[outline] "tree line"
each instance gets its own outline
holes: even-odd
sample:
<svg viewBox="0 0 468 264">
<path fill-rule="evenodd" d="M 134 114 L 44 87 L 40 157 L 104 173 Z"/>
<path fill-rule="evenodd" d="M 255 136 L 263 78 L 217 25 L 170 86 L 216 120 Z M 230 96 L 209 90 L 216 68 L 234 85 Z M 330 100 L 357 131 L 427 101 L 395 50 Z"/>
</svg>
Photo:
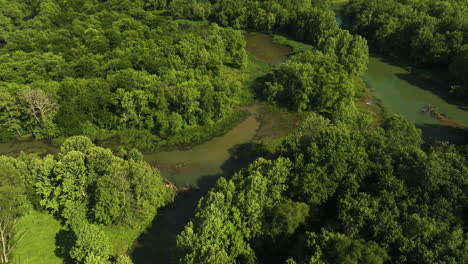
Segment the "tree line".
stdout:
<svg viewBox="0 0 468 264">
<path fill-rule="evenodd" d="M 73 235 L 60 245 L 72 244 L 63 257 L 77 263 L 95 264 L 100 263 L 131 263 L 130 259 L 123 255 L 116 258 L 112 256 L 112 246 L 104 232 L 100 230 L 99 225 L 115 226 L 124 225 L 143 231 L 157 213 L 158 209 L 173 199 L 174 191 L 165 184 L 158 170 L 143 162 L 143 155 L 136 150 L 127 151 L 123 150 L 115 153 L 108 149 L 95 146 L 88 137 L 78 136 L 69 138 L 61 145 L 60 150 L 55 156 L 49 155 L 42 158 L 31 154 L 21 154 L 18 158 L 0 156 L 0 232 L 2 247 L 2 263 L 8 263 L 8 257 L 12 254 L 17 241 L 22 236 L 22 231 L 15 228 L 16 219 L 26 214 L 32 209 L 47 211 L 61 221 Z"/>
<path fill-rule="evenodd" d="M 415 65 L 442 69 L 450 74 L 448 91 L 456 96 L 465 98 L 468 94 L 468 23 L 466 19 L 466 13 L 468 13 L 468 7 L 465 0 L 427 0 L 417 1 L 395 0 L 388 1 L 374 0 L 351 0 L 344 8 L 342 15 L 344 26 L 353 33 L 362 35 L 368 40 L 371 48 L 377 52 L 392 56 L 407 58 Z"/>
</svg>

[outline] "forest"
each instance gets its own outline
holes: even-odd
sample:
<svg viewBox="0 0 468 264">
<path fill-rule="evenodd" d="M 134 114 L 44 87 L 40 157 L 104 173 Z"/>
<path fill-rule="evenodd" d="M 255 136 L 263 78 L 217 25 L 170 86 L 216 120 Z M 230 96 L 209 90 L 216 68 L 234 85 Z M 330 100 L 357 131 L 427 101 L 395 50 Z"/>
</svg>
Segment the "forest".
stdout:
<svg viewBox="0 0 468 264">
<path fill-rule="evenodd" d="M 0 18 L 2 25 L 0 36 L 2 47 L 0 51 L 1 113 L 1 137 L 6 139 L 31 133 L 36 139 L 49 139 L 77 135 L 85 135 L 93 139 L 102 138 L 116 130 L 123 137 L 149 137 L 153 141 L 161 141 L 175 135 L 182 130 L 210 125 L 233 114 L 233 107 L 240 102 L 240 83 L 226 79 L 220 72 L 220 66 L 242 67 L 246 60 L 246 53 L 243 48 L 244 41 L 240 33 L 228 28 L 214 26 L 202 31 L 178 30 L 178 25 L 144 10 L 144 2 L 98 1 L 31 1 L 36 3 L 27 4 L 23 1 L 3 1 L 2 6 L 7 6 Z"/>
<path fill-rule="evenodd" d="M 397 116 L 386 119 L 382 126 L 373 130 L 363 129 L 352 129 L 340 122 L 334 123 L 321 116 L 311 115 L 304 123 L 300 131 L 284 140 L 274 148 L 259 149 L 260 158 L 236 174 L 230 179 L 220 178 L 213 189 L 199 203 L 195 217 L 177 238 L 177 263 L 426 263 L 465 263 L 468 258 L 468 243 L 466 229 L 468 174 L 467 147 L 463 151 L 445 143 L 434 145 L 428 152 L 421 149 L 421 134 L 413 125 Z"/>
<path fill-rule="evenodd" d="M 15 263 L 15 253 L 28 230 L 19 227 L 20 220 L 37 212 L 52 217 L 61 227 L 54 240 L 55 254 L 62 263 L 95 264 L 139 264 L 132 257 L 132 244 L 173 201 L 182 191 L 162 176 L 160 171 L 145 160 L 145 152 L 190 147 L 226 132 L 247 116 L 239 107 L 259 102 L 298 116 L 299 126 L 287 135 L 250 144 L 252 148 L 239 156 L 254 156 L 253 161 L 233 175 L 222 175 L 199 202 L 194 214 L 176 237 L 172 263 L 190 264 L 265 263 L 297 264 L 342 263 L 396 264 L 413 263 L 468 263 L 468 146 L 439 141 L 424 141 L 421 130 L 400 115 L 373 115 L 360 109 L 358 103 L 366 89 L 362 79 L 372 52 L 407 61 L 412 65 L 445 72 L 448 84 L 445 92 L 459 98 L 468 96 L 468 4 L 466 0 L 366 0 L 347 0 L 340 13 L 344 23 L 341 29 L 336 20 L 336 1 L 316 0 L 0 0 L 0 142 L 42 140 L 59 148 L 55 153 L 17 153 L 0 157 L 0 263 Z M 295 49 L 284 63 L 266 66 L 246 50 L 245 31 L 280 35 L 307 45 L 307 50 Z"/>
</svg>

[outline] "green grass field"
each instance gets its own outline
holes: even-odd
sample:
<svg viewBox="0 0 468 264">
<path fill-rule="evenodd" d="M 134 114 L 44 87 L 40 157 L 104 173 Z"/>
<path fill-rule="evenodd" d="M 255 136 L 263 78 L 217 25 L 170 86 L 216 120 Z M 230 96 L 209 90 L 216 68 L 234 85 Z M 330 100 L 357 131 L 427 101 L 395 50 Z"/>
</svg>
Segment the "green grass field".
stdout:
<svg viewBox="0 0 468 264">
<path fill-rule="evenodd" d="M 65 229 L 54 217 L 44 212 L 32 211 L 31 213 L 19 219 L 18 228 L 26 232 L 24 238 L 19 242 L 17 247 L 13 252 L 11 264 L 61 264 L 65 262 L 55 254 L 56 247 L 56 236 L 58 232 Z M 131 228 L 128 226 L 114 226 L 110 227 L 101 225 L 100 227 L 108 237 L 113 247 L 113 255 L 119 255 L 125 253 L 133 244 L 140 234 L 140 230 Z"/>
<path fill-rule="evenodd" d="M 127 226 L 109 226 L 99 225 L 100 229 L 104 231 L 106 235 L 109 239 L 113 247 L 112 254 L 116 256 L 126 253 L 140 235 L 140 230 L 136 229 L 132 229 L 131 227 Z"/>
<path fill-rule="evenodd" d="M 293 51 L 293 53 L 308 51 L 313 50 L 313 46 L 312 45 L 297 41 L 289 39 L 283 36 L 278 35 L 274 34 L 276 35 L 273 35 L 273 42 L 280 44 L 289 46 Z"/>
<path fill-rule="evenodd" d="M 254 91 L 257 84 L 258 86 L 257 78 L 259 78 L 266 75 L 271 69 L 269 64 L 261 60 L 250 54 L 248 54 L 248 61 L 246 66 L 242 69 L 231 68 L 231 67 L 224 65 L 221 66 L 220 71 L 223 77 L 226 78 L 227 82 L 239 81 L 243 85 L 243 89 L 241 92 L 241 104 L 246 105 L 252 103 L 254 98 Z"/>
<path fill-rule="evenodd" d="M 36 212 L 38 211 L 32 211 L 31 213 L 19 219 L 18 228 L 26 232 L 24 238 L 18 243 L 17 248 L 13 251 L 12 262 L 14 264 L 59 264 L 64 262 L 54 253 L 56 248 L 55 241 L 55 236 L 62 228 L 61 224 L 50 215 L 46 213 Z"/>
</svg>

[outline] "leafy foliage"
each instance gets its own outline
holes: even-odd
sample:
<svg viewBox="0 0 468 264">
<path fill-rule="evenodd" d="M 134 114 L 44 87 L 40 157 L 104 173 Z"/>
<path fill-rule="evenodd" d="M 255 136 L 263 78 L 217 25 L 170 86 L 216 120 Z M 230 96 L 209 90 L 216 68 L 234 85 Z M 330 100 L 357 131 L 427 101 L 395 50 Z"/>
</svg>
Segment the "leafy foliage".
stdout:
<svg viewBox="0 0 468 264">
<path fill-rule="evenodd" d="M 220 68 L 223 64 L 236 68 L 244 67 L 246 63 L 245 42 L 240 32 L 229 28 L 222 28 L 215 25 L 194 30 L 180 26 L 173 21 L 154 14 L 154 8 L 166 7 L 167 1 L 126 1 L 120 4 L 115 1 L 33 1 L 29 4 L 19 1 L 11 0 L 1 6 L 10 6 L 1 12 L 0 34 L 1 38 L 0 61 L 0 87 L 1 131 L 4 138 L 31 133 L 36 138 L 48 138 L 84 134 L 94 138 L 102 137 L 106 131 L 122 131 L 128 129 L 147 131 L 162 141 L 184 130 L 205 126 L 227 118 L 240 100 L 240 84 L 221 75 Z"/>
<path fill-rule="evenodd" d="M 30 211 L 32 204 L 38 209 L 45 209 L 58 217 L 73 233 L 75 237 L 71 242 L 75 246 L 67 253 L 77 263 L 110 263 L 111 255 L 111 243 L 97 224 L 112 225 L 127 225 L 141 232 L 154 217 L 158 209 L 171 200 L 174 194 L 172 189 L 165 186 L 158 170 L 145 163 L 142 158 L 142 154 L 135 150 L 130 151 L 120 157 L 116 156 L 108 149 L 95 146 L 88 137 L 76 136 L 68 139 L 62 144 L 60 151 L 55 157 L 51 155 L 41 158 L 37 156 L 22 154 L 18 159 L 0 156 L 0 206 L 1 210 L 0 219 L 0 229 L 4 223 L 8 223 L 9 233 L 13 232 L 12 225 L 15 219 Z M 128 259 L 122 257 L 118 259 L 122 263 L 128 263 Z"/>
<path fill-rule="evenodd" d="M 312 133 L 299 132 L 287 138 L 273 150 L 265 154 L 274 159 L 269 161 L 260 158 L 228 181 L 221 178 L 217 184 L 199 204 L 195 218 L 178 237 L 179 263 L 185 263 L 188 259 L 205 263 L 218 263 L 214 261 L 203 261 L 215 256 L 213 252 L 201 250 L 214 245 L 218 246 L 212 251 L 221 254 L 226 263 L 286 263 L 462 263 L 466 261 L 467 238 L 464 219 L 468 199 L 465 191 L 468 186 L 468 162 L 463 150 L 444 143 L 434 146 L 427 152 L 421 151 L 421 132 L 399 116 L 388 117 L 382 126 L 374 129 L 353 130 L 341 123 L 331 123 L 312 115 L 304 125 L 304 130 L 314 121 L 322 126 Z M 216 243 L 209 234 L 216 234 Z"/>
</svg>

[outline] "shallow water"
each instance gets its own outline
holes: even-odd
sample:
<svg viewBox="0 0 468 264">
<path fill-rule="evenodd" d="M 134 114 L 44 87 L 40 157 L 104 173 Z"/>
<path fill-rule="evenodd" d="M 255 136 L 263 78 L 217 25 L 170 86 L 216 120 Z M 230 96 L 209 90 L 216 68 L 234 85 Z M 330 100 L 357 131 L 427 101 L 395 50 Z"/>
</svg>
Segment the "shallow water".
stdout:
<svg viewBox="0 0 468 264">
<path fill-rule="evenodd" d="M 460 127 L 468 127 L 468 107 L 456 104 L 452 100 L 448 101 L 432 91 L 439 89 L 429 82 L 418 80 L 417 76 L 411 73 L 403 67 L 397 66 L 379 57 L 371 56 L 367 71 L 364 74 L 363 78 L 373 91 L 374 96 L 378 98 L 385 110 L 389 114 L 399 114 L 422 129 L 424 138 L 429 141 L 433 139 L 453 141 L 455 143 L 464 143 L 464 132 Z M 288 51 L 284 49 L 285 46 L 273 42 L 272 36 L 261 33 L 246 33 L 247 49 L 251 54 L 265 61 L 279 63 L 286 60 L 291 50 Z M 458 127 L 451 127 L 446 124 L 443 124 L 428 113 L 421 110 L 429 104 L 435 107 L 437 111 L 446 115 L 448 119 L 456 122 Z M 338 17 L 337 21 L 340 25 L 343 21 Z"/>
<path fill-rule="evenodd" d="M 198 188 L 200 185 L 200 177 L 210 175 L 215 175 L 223 173 L 223 167 L 234 151 L 236 146 L 250 142 L 254 137 L 260 125 L 256 117 L 258 106 L 252 106 L 247 109 L 251 114 L 244 121 L 222 136 L 214 138 L 211 140 L 188 150 L 153 153 L 144 153 L 145 160 L 149 163 L 160 169 L 162 176 L 176 185 L 180 187 L 189 186 Z"/>
<path fill-rule="evenodd" d="M 449 120 L 452 120 L 462 126 L 468 126 L 468 108 L 463 106 L 451 103 L 430 90 L 438 87 L 430 87 L 436 85 L 418 80 L 418 77 L 401 67 L 392 64 L 381 58 L 371 56 L 367 71 L 364 74 L 364 79 L 373 90 L 373 94 L 380 99 L 385 111 L 391 114 L 398 114 L 403 116 L 418 127 L 422 129 L 426 138 L 449 139 L 453 129 L 443 124 L 438 120 L 432 117 L 429 113 L 422 111 L 424 107 L 430 104 L 436 108 L 438 112 L 445 114 Z"/>
<path fill-rule="evenodd" d="M 283 45 L 273 42 L 273 37 L 270 35 L 262 33 L 255 33 L 251 32 L 244 35 L 246 42 L 246 50 L 253 55 L 258 58 L 270 64 L 271 65 L 275 65 L 286 61 L 288 57 L 292 50 L 289 46 Z"/>
</svg>

